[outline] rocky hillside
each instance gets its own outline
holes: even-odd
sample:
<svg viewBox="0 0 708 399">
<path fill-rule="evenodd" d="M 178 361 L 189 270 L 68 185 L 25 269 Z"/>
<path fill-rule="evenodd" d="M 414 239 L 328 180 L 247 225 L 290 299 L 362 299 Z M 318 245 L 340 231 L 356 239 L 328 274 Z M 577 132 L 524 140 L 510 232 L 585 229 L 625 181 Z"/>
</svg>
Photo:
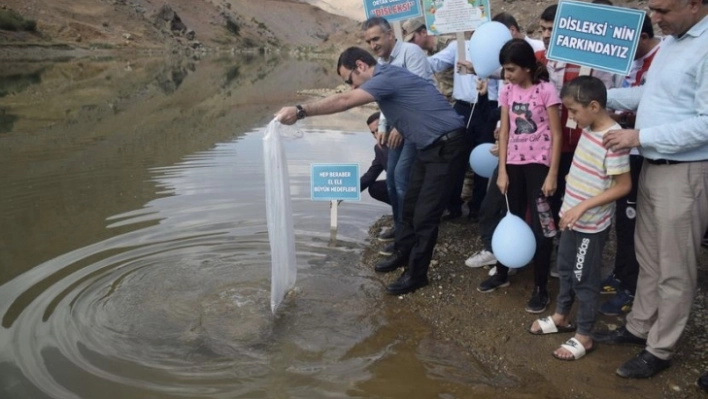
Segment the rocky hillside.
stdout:
<svg viewBox="0 0 708 399">
<path fill-rule="evenodd" d="M 297 47 L 305 47 L 313 49 L 325 49 L 358 29 L 358 23 L 345 17 L 330 14 L 315 6 L 295 0 L 260 0 L 256 1 L 240 0 L 3 0 L 3 8 L 19 13 L 24 19 L 36 21 L 36 32 L 0 30 L 0 44 L 5 46 L 36 45 L 42 46 L 59 45 L 87 49 L 158 49 L 186 47 L 216 49 L 291 49 Z"/>
<path fill-rule="evenodd" d="M 3 0 L 0 10 L 0 58 L 7 58 L 12 51 L 30 46 L 74 51 L 97 49 L 180 51 L 240 50 L 333 52 L 349 45 L 363 45 L 361 38 L 357 36 L 360 21 L 364 19 L 362 0 Z M 544 8 L 556 0 L 521 1 L 517 0 L 491 0 L 492 13 L 507 11 L 516 16 L 521 26 L 534 35 L 538 17 Z M 3 12 L 21 16 L 32 29 L 2 30 Z M 646 0 L 614 0 L 617 5 L 639 8 L 645 7 Z"/>
</svg>

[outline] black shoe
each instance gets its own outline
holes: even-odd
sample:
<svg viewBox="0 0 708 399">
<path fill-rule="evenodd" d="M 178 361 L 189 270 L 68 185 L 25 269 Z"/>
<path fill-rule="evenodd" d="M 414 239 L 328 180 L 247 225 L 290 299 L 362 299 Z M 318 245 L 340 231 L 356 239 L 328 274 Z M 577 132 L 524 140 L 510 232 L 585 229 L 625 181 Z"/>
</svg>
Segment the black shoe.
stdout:
<svg viewBox="0 0 708 399">
<path fill-rule="evenodd" d="M 468 210 L 467 219 L 476 224 L 479 220 L 479 209 L 473 209 L 472 205 L 468 203 Z"/>
<path fill-rule="evenodd" d="M 390 243 L 384 247 L 379 251 L 379 254 L 385 256 L 390 256 L 394 254 L 395 250 L 395 245 L 394 243 Z"/>
<path fill-rule="evenodd" d="M 461 217 L 462 216 L 462 212 L 461 210 L 457 210 L 455 211 L 449 211 L 444 214 L 441 219 L 443 221 L 449 221 L 457 219 Z"/>
<path fill-rule="evenodd" d="M 604 344 L 623 345 L 633 345 L 646 346 L 646 339 L 636 336 L 627 330 L 625 326 L 623 326 L 613 331 L 596 331 L 591 334 L 593 341 Z"/>
<path fill-rule="evenodd" d="M 395 240 L 395 230 L 394 228 L 390 228 L 380 233 L 377 237 L 378 240 L 382 242 L 390 242 Z"/>
<path fill-rule="evenodd" d="M 426 287 L 429 283 L 427 277 L 419 278 L 415 279 L 406 273 L 404 273 L 393 283 L 387 286 L 386 290 L 388 294 L 393 295 L 403 295 L 414 291 L 419 288 Z"/>
<path fill-rule="evenodd" d="M 666 369 L 670 366 L 670 361 L 658 358 L 644 349 L 640 354 L 623 364 L 616 372 L 620 376 L 626 378 L 649 378 Z"/>
<path fill-rule="evenodd" d="M 697 386 L 704 391 L 708 393 L 708 371 L 701 376 L 699 378 L 696 383 Z"/>
<path fill-rule="evenodd" d="M 393 255 L 381 261 L 376 264 L 374 270 L 380 273 L 386 273 L 394 271 L 407 263 L 407 257 L 402 254 L 397 250 Z"/>
<path fill-rule="evenodd" d="M 541 291 L 540 287 L 535 287 L 525 309 L 529 313 L 536 314 L 544 312 L 547 308 L 550 303 L 550 299 L 546 290 Z"/>
<path fill-rule="evenodd" d="M 504 278 L 499 277 L 498 273 L 488 278 L 481 283 L 477 289 L 479 292 L 486 293 L 492 292 L 499 288 L 506 287 L 510 285 L 508 277 Z"/>
</svg>

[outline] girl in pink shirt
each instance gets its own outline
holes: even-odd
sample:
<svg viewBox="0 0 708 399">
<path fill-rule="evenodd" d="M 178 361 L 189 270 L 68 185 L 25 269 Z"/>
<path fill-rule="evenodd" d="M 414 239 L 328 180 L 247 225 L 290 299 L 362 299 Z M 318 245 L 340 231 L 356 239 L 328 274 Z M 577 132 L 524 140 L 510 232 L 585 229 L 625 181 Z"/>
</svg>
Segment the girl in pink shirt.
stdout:
<svg viewBox="0 0 708 399">
<path fill-rule="evenodd" d="M 504 78 L 510 82 L 500 92 L 501 122 L 499 141 L 499 166 L 497 184 L 502 193 L 507 195 L 511 213 L 523 217 L 528 207 L 531 212 L 531 226 L 535 234 L 537 246 L 534 258 L 535 287 L 526 308 L 527 313 L 542 313 L 550 302 L 547 290 L 547 284 L 553 240 L 543 235 L 539 216 L 536 210 L 535 201 L 541 195 L 548 197 L 555 193 L 561 145 L 561 132 L 559 106 L 561 102 L 555 88 L 548 80 L 548 72 L 543 64 L 537 62 L 532 46 L 522 39 L 512 39 L 503 46 L 499 56 L 503 69 Z M 478 291 L 487 293 L 509 285 L 508 268 L 501 264 L 497 264 L 497 273 L 480 284 Z"/>
</svg>

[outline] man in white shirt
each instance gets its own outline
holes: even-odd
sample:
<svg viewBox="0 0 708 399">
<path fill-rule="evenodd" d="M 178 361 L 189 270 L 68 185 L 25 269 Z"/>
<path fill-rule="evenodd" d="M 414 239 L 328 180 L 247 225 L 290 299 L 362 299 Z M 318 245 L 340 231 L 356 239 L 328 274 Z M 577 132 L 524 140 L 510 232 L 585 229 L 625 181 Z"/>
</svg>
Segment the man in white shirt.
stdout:
<svg viewBox="0 0 708 399">
<path fill-rule="evenodd" d="M 645 160 L 639 179 L 635 241 L 636 253 L 640 268 L 636 294 L 632 310 L 627 316 L 626 325 L 610 333 L 598 334 L 594 341 L 604 343 L 641 345 L 645 349 L 617 369 L 617 375 L 628 378 L 648 378 L 669 367 L 678 341 L 688 321 L 697 285 L 697 268 L 701 241 L 708 225 L 708 0 L 648 0 L 652 20 L 666 36 L 649 69 L 645 85 L 635 87 L 617 89 L 608 91 L 608 106 L 614 109 L 636 111 L 635 128 L 610 131 L 603 137 L 604 147 L 618 149 L 638 147 Z"/>
<path fill-rule="evenodd" d="M 535 52 L 541 51 L 545 49 L 544 42 L 541 40 L 529 38 L 521 29 L 518 24 L 517 20 L 510 13 L 504 12 L 500 12 L 493 17 L 491 21 L 499 22 L 505 25 L 509 30 L 513 38 L 518 39 L 522 39 L 528 42 L 531 46 Z"/>
</svg>

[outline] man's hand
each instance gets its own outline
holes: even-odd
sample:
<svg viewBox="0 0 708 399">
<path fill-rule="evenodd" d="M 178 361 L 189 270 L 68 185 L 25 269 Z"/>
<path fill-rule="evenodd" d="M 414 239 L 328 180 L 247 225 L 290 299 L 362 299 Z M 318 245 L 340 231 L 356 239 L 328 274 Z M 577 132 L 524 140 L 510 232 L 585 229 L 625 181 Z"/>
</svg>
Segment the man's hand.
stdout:
<svg viewBox="0 0 708 399">
<path fill-rule="evenodd" d="M 375 135 L 375 138 L 378 146 L 381 147 L 385 146 L 387 141 L 387 135 L 385 132 L 381 132 L 377 131 Z"/>
<path fill-rule="evenodd" d="M 296 123 L 297 119 L 297 109 L 293 105 L 289 107 L 283 107 L 279 112 L 275 114 L 275 118 L 281 123 L 285 125 L 292 125 Z"/>
<path fill-rule="evenodd" d="M 464 72 L 462 71 L 472 74 L 476 74 L 473 65 L 471 61 L 465 60 L 467 61 L 458 61 L 457 64 L 457 71 L 460 72 Z"/>
<path fill-rule="evenodd" d="M 387 144 L 389 149 L 394 149 L 400 147 L 403 141 L 403 138 L 401 134 L 394 128 L 390 133 L 389 135 Z"/>
<path fill-rule="evenodd" d="M 488 90 L 488 80 L 486 79 L 479 79 L 477 83 L 476 88 L 479 94 L 479 95 L 483 95 L 487 94 Z"/>
<path fill-rule="evenodd" d="M 618 130 L 609 130 L 603 137 L 603 144 L 605 148 L 614 151 L 625 149 L 629 149 L 640 146 L 639 137 L 639 130 L 629 129 L 622 129 Z"/>
<path fill-rule="evenodd" d="M 497 140 L 491 148 L 490 146 L 489 152 L 493 155 L 497 157 L 498 157 L 499 151 L 498 141 Z"/>
</svg>

